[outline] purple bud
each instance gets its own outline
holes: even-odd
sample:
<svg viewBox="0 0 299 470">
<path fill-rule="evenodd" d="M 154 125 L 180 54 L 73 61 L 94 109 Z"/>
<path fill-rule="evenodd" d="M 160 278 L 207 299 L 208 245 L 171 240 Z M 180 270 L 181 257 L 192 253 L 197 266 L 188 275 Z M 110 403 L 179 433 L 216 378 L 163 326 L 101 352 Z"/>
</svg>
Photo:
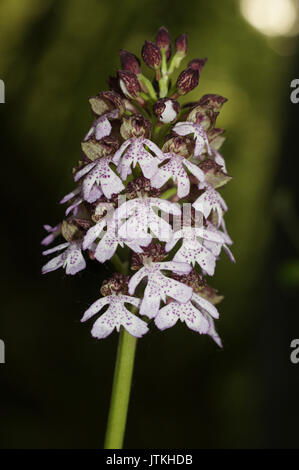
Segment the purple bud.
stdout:
<svg viewBox="0 0 299 470">
<path fill-rule="evenodd" d="M 173 122 L 176 118 L 180 110 L 180 106 L 178 102 L 176 100 L 168 98 L 161 98 L 154 104 L 153 109 L 155 114 L 159 121 L 165 124 L 168 123 Z"/>
<path fill-rule="evenodd" d="M 175 41 L 175 45 L 177 52 L 181 53 L 184 56 L 186 56 L 188 48 L 188 35 L 186 34 L 181 34 Z"/>
<path fill-rule="evenodd" d="M 227 98 L 221 96 L 216 94 L 207 94 L 202 97 L 198 103 L 201 106 L 205 108 L 209 108 L 214 112 L 219 112 L 224 103 L 227 102 Z"/>
<path fill-rule="evenodd" d="M 119 93 L 112 91 L 105 91 L 100 93 L 96 96 L 89 98 L 89 102 L 94 113 L 99 116 L 114 109 L 118 109 L 121 114 L 124 110 L 124 105 L 123 100 Z"/>
<path fill-rule="evenodd" d="M 129 71 L 137 75 L 141 73 L 140 64 L 140 60 L 132 53 L 122 49 L 120 51 L 120 57 L 121 61 L 122 69 L 125 70 Z"/>
<path fill-rule="evenodd" d="M 149 41 L 145 41 L 145 42 L 142 48 L 142 57 L 147 66 L 153 69 L 158 69 L 160 66 L 162 59 L 160 51 L 158 47 L 153 43 Z"/>
<path fill-rule="evenodd" d="M 164 26 L 160 27 L 156 36 L 156 43 L 157 47 L 161 50 L 164 50 L 166 54 L 166 59 L 168 60 L 171 54 L 171 39 L 170 35 L 168 31 Z"/>
<path fill-rule="evenodd" d="M 203 59 L 195 59 L 189 62 L 188 67 L 188 68 L 192 68 L 194 70 L 198 70 L 200 74 L 204 66 L 207 61 L 207 59 L 205 58 Z"/>
<path fill-rule="evenodd" d="M 177 80 L 176 87 L 177 85 L 177 90 L 180 95 L 184 95 L 188 93 L 194 89 L 198 84 L 199 80 L 199 71 L 191 68 L 188 68 L 183 71 L 182 71 Z"/>
<path fill-rule="evenodd" d="M 130 97 L 135 98 L 138 96 L 141 91 L 141 88 L 138 80 L 136 75 L 133 73 L 127 70 L 120 70 L 119 72 L 118 70 L 119 83 L 122 91 L 125 95 Z"/>
</svg>

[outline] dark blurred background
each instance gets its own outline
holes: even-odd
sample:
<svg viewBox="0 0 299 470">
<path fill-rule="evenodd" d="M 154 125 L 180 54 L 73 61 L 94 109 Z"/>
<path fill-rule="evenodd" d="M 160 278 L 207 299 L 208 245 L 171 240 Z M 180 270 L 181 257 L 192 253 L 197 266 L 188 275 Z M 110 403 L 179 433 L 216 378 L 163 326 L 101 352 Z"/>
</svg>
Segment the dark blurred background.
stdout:
<svg viewBox="0 0 299 470">
<path fill-rule="evenodd" d="M 2 248 L 0 336 L 6 343 L 6 365 L 0 365 L 0 448 L 96 448 L 103 443 L 117 342 L 117 333 L 100 342 L 90 337 L 90 325 L 81 325 L 79 320 L 87 306 L 98 297 L 100 282 L 107 273 L 104 267 L 90 262 L 88 269 L 74 278 L 65 276 L 61 270 L 42 278 L 40 268 L 43 262 L 40 245 L 43 223 L 54 224 L 63 217 L 63 208 L 56 202 L 72 188 L 71 168 L 80 156 L 80 141 L 90 125 L 89 97 L 108 87 L 105 79 L 119 67 L 118 50 L 123 47 L 139 55 L 144 39 L 152 40 L 158 27 L 164 24 L 173 35 L 189 32 L 191 57 L 209 57 L 199 87 L 187 100 L 197 99 L 204 93 L 217 93 L 229 98 L 217 124 L 227 129 L 227 141 L 223 148 L 229 172 L 234 178 L 222 193 L 228 204 L 227 225 L 234 242 L 233 250 L 238 264 L 232 265 L 224 255 L 218 263 L 217 274 L 211 281 L 225 296 L 217 326 L 225 347 L 221 351 L 209 337 L 196 335 L 181 324 L 163 333 L 156 330 L 139 341 L 125 447 L 133 448 L 298 448 L 299 393 L 299 366 L 290 362 L 290 340 L 299 337 L 298 295 L 299 277 L 298 161 L 297 146 L 299 105 L 290 103 L 290 81 L 299 77 L 298 1 L 292 0 L 265 0 L 185 1 L 131 0 L 0 0 L 0 77 L 6 83 L 6 103 L 1 105 L 1 156 Z"/>
</svg>

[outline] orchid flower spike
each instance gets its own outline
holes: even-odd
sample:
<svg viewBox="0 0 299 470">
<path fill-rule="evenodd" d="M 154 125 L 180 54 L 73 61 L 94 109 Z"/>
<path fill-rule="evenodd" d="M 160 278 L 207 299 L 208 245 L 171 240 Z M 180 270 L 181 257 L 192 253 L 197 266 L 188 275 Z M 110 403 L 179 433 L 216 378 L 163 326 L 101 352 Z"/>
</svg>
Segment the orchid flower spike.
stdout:
<svg viewBox="0 0 299 470">
<path fill-rule="evenodd" d="M 146 40 L 142 46 L 141 59 L 128 50 L 120 49 L 120 66 L 116 76 L 108 78 L 109 88 L 88 99 L 93 113 L 89 129 L 81 143 L 81 157 L 72 173 L 75 185 L 59 202 L 66 205 L 63 221 L 44 227 L 47 233 L 41 243 L 47 249 L 42 254 L 54 256 L 42 267 L 42 274 L 64 268 L 66 275 L 74 275 L 84 270 L 88 263 L 105 263 L 105 268 L 112 276 L 101 285 L 101 296 L 85 312 L 81 322 L 85 322 L 97 315 L 91 331 L 92 336 L 99 339 L 106 338 L 115 330 L 140 338 L 156 327 L 163 331 L 175 325 L 179 320 L 194 332 L 208 335 L 221 347 L 221 340 L 214 326 L 220 314 L 214 305 L 222 299 L 214 288 L 208 286 L 206 278 L 214 275 L 217 263 L 224 249 L 231 261 L 235 261 L 231 249 L 232 241 L 226 230 L 225 221 L 228 207 L 221 193 L 222 187 L 232 179 L 227 173 L 225 160 L 220 149 L 225 139 L 223 129 L 216 126 L 216 120 L 226 99 L 218 94 L 207 94 L 190 103 L 180 103 L 180 98 L 191 92 L 195 95 L 197 86 L 202 77 L 206 59 L 200 58 L 189 59 L 175 82 L 171 76 L 188 53 L 188 37 L 186 33 L 178 36 L 173 47 L 171 36 L 164 25 L 158 30 L 154 41 Z M 191 215 L 189 222 L 184 219 L 186 207 Z M 47 247 L 57 239 L 58 244 L 53 248 Z M 198 214 L 201 224 L 194 223 Z"/>
</svg>

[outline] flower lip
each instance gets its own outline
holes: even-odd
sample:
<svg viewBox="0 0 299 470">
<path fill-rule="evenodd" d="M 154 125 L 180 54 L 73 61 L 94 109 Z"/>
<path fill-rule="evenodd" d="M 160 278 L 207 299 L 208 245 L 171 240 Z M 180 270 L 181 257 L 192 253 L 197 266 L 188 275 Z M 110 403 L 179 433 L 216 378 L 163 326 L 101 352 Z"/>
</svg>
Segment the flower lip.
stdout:
<svg viewBox="0 0 299 470">
<path fill-rule="evenodd" d="M 161 98 L 154 104 L 153 109 L 156 116 L 159 120 L 161 123 L 165 124 L 173 122 L 176 118 L 180 110 L 180 106 L 178 102 L 178 101 L 175 100 L 170 98 Z"/>
<path fill-rule="evenodd" d="M 129 292 L 131 296 L 134 293 L 137 287 L 144 278 L 147 277 L 147 284 L 141 304 L 140 309 L 140 314 L 148 316 L 149 318 L 153 318 L 158 314 L 161 299 L 166 302 L 167 297 L 172 298 L 183 304 L 190 300 L 193 292 L 191 288 L 171 278 L 164 275 L 161 271 L 168 271 L 186 273 L 186 274 L 191 271 L 191 267 L 186 263 L 169 261 L 171 262 L 164 262 L 152 263 L 141 268 L 130 278 L 129 285 Z"/>
<path fill-rule="evenodd" d="M 94 323 L 91 333 L 93 337 L 100 339 L 104 338 L 110 335 L 115 328 L 119 332 L 121 325 L 133 336 L 140 338 L 149 330 L 146 322 L 142 320 L 132 313 L 126 308 L 125 304 L 130 304 L 137 308 L 140 304 L 140 299 L 122 294 L 113 294 L 99 299 L 92 304 L 84 314 L 84 315 L 80 322 L 84 322 L 88 320 L 96 314 L 106 306 L 109 306 L 105 313 L 100 316 Z"/>
</svg>

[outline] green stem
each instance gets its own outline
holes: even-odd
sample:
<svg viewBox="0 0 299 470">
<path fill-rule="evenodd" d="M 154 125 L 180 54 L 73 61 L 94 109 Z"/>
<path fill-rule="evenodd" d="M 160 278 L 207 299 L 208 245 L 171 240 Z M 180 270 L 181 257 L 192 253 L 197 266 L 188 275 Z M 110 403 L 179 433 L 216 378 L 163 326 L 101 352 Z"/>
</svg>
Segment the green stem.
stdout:
<svg viewBox="0 0 299 470">
<path fill-rule="evenodd" d="M 122 327 L 120 329 L 118 346 L 113 381 L 110 405 L 104 445 L 104 449 L 122 449 L 126 425 L 130 396 L 132 378 L 133 372 L 137 338 L 131 335 Z M 128 275 L 128 262 L 123 262 L 116 252 L 111 260 L 117 271 Z M 176 188 L 170 188 L 160 197 L 167 199 L 176 193 Z"/>
<path fill-rule="evenodd" d="M 127 275 L 128 261 L 124 262 L 122 261 L 117 253 L 115 253 L 111 259 L 111 261 L 115 268 L 121 273 Z"/>
<path fill-rule="evenodd" d="M 159 81 L 160 94 L 160 98 L 163 98 L 167 96 L 168 90 L 168 76 L 167 65 L 166 54 L 165 50 L 163 50 L 161 51 L 162 59 L 162 68 L 161 66 L 162 77 Z"/>
<path fill-rule="evenodd" d="M 137 339 L 129 334 L 122 326 L 120 332 L 114 375 L 109 414 L 104 447 L 106 449 L 121 449 L 123 445 L 124 436 L 126 424 L 130 393 L 134 362 Z"/>
<path fill-rule="evenodd" d="M 121 326 L 119 337 L 117 353 L 113 381 L 109 412 L 104 445 L 104 449 L 121 449 L 123 445 L 130 395 L 132 377 L 134 365 L 135 351 L 136 350 L 137 338 L 131 335 Z M 120 272 L 124 274 L 128 274 L 128 262 L 123 262 L 116 252 L 111 260 L 115 268 Z M 133 306 L 132 311 L 136 308 Z"/>
<path fill-rule="evenodd" d="M 175 187 L 171 187 L 173 188 L 170 188 L 163 193 L 160 197 L 162 199 L 168 199 L 177 193 L 177 188 Z"/>
<path fill-rule="evenodd" d="M 138 77 L 139 81 L 145 85 L 151 98 L 155 101 L 157 100 L 157 98 L 156 93 L 152 84 L 150 80 L 142 74 L 139 74 Z"/>
</svg>

